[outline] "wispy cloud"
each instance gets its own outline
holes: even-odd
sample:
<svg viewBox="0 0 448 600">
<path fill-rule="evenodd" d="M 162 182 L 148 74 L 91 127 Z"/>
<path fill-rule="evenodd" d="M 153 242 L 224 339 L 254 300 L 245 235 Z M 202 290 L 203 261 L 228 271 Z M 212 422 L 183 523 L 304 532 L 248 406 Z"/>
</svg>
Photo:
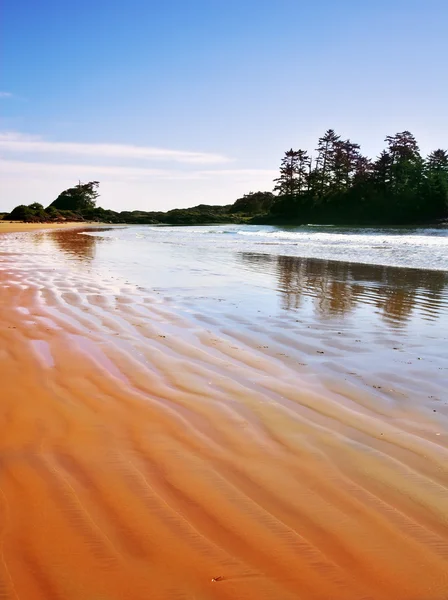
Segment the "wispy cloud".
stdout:
<svg viewBox="0 0 448 600">
<path fill-rule="evenodd" d="M 0 173 L 5 176 L 14 175 L 29 176 L 38 178 L 59 177 L 72 177 L 76 179 L 80 177 L 103 177 L 109 179 L 125 181 L 130 180 L 151 180 L 155 179 L 172 180 L 198 180 L 223 178 L 238 179 L 253 179 L 254 177 L 271 178 L 276 175 L 276 171 L 261 169 L 229 169 L 195 170 L 190 171 L 171 169 L 157 169 L 133 167 L 121 167 L 98 165 L 72 164 L 60 164 L 22 161 L 14 160 L 0 160 Z"/>
<path fill-rule="evenodd" d="M 249 190 L 270 189 L 277 171 L 253 168 L 249 165 L 241 165 L 220 154 L 187 151 L 121 144 L 109 144 L 66 142 L 56 142 L 36 136 L 0 131 L 0 209 L 11 210 L 15 205 L 35 201 L 47 205 L 62 190 L 78 181 L 99 180 L 101 184 L 102 205 L 119 210 L 130 206 L 136 209 L 164 209 L 201 204 L 229 204 Z"/>
<path fill-rule="evenodd" d="M 12 98 L 13 96 L 14 95 L 10 92 L 4 91 L 0 91 L 0 99 Z"/>
<path fill-rule="evenodd" d="M 166 149 L 147 146 L 141 146 L 121 144 L 95 143 L 61 142 L 48 141 L 39 137 L 13 132 L 0 133 L 0 150 L 11 153 L 52 154 L 57 156 L 66 155 L 100 158 L 140 159 L 164 161 L 172 161 L 180 163 L 210 165 L 214 164 L 227 163 L 230 159 L 220 154 L 201 152 Z"/>
</svg>

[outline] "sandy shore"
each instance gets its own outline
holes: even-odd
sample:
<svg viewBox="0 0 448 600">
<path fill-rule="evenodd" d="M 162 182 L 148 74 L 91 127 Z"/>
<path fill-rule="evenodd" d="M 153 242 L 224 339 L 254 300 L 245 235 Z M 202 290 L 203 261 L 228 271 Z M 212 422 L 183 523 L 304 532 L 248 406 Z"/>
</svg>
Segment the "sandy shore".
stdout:
<svg viewBox="0 0 448 600">
<path fill-rule="evenodd" d="M 76 222 L 58 223 L 29 223 L 13 221 L 4 221 L 0 220 L 0 233 L 20 232 L 53 229 L 69 229 L 93 226 L 101 226 L 101 224 L 95 223 Z"/>
<path fill-rule="evenodd" d="M 81 599 L 252 600 L 443 600 L 448 595 L 448 437 L 435 417 L 424 417 L 411 406 L 388 406 L 367 393 L 351 389 L 343 395 L 303 380 L 289 367 L 264 355 L 255 348 L 244 349 L 201 331 L 143 294 L 134 297 L 130 289 L 103 286 L 82 274 L 60 273 L 46 265 L 29 270 L 6 257 L 0 268 L 0 598 L 26 600 Z"/>
</svg>

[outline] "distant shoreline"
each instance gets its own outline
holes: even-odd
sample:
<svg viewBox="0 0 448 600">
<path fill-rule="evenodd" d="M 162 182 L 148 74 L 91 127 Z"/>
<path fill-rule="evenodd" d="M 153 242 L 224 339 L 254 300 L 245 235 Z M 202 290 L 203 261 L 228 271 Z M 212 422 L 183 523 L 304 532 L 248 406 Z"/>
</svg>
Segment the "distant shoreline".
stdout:
<svg viewBox="0 0 448 600">
<path fill-rule="evenodd" d="M 448 227 L 448 221 L 428 222 L 390 223 L 373 222 L 357 223 L 343 221 L 312 223 L 313 222 L 294 221 L 276 218 L 255 217 L 249 220 L 244 219 L 240 221 L 236 219 L 227 221 L 187 222 L 183 223 L 161 222 L 150 223 L 130 221 L 101 222 L 89 221 L 47 222 L 5 221 L 0 220 L 0 233 L 31 231 L 42 229 L 56 229 L 92 227 L 111 227 L 137 225 L 137 226 L 168 227 L 200 227 L 234 225 L 249 225 L 256 226 L 262 225 L 278 227 L 341 227 L 382 229 L 387 228 L 443 228 Z"/>
<path fill-rule="evenodd" d="M 57 229 L 69 229 L 91 227 L 103 227 L 110 226 L 110 224 L 91 222 L 78 222 L 78 221 L 58 223 L 47 223 L 43 222 L 37 223 L 22 222 L 16 221 L 0 221 L 0 233 L 11 233 L 31 231 L 50 229 L 52 230 Z"/>
</svg>

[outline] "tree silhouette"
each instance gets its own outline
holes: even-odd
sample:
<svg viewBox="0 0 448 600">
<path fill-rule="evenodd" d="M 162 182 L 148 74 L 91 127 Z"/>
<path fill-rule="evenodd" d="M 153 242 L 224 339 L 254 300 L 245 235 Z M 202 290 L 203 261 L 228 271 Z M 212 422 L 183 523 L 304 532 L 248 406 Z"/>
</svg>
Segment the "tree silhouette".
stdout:
<svg viewBox="0 0 448 600">
<path fill-rule="evenodd" d="M 315 169 L 317 174 L 316 180 L 320 183 L 317 192 L 318 197 L 321 201 L 325 197 L 325 193 L 331 186 L 334 169 L 334 162 L 336 147 L 336 143 L 340 140 L 340 136 L 336 134 L 333 129 L 329 129 L 325 133 L 318 141 L 316 165 Z"/>
<path fill-rule="evenodd" d="M 277 191 L 282 195 L 293 197 L 300 193 L 300 192 L 303 187 L 307 173 L 305 165 L 306 163 L 306 152 L 300 150 L 295 152 L 292 148 L 286 152 L 280 167 L 280 176 L 274 180 L 276 184 L 273 191 Z"/>
<path fill-rule="evenodd" d="M 99 196 L 97 190 L 99 186 L 99 181 L 92 181 L 84 184 L 80 182 L 77 186 L 68 189 L 62 192 L 55 201 L 54 201 L 49 205 L 59 210 L 68 210 L 78 212 L 94 209 L 96 205 L 96 200 Z"/>
<path fill-rule="evenodd" d="M 434 151 L 425 160 L 421 155 L 416 139 L 408 130 L 386 137 L 387 148 L 383 150 L 374 162 L 362 155 L 359 144 L 341 138 L 333 129 L 329 129 L 318 141 L 314 163 L 306 151 L 292 149 L 286 152 L 281 164 L 280 175 L 275 181 L 275 190 L 279 194 L 270 211 L 272 217 L 306 223 L 313 222 L 323 223 L 327 222 L 364 223 L 409 223 L 448 217 L 448 152 L 441 149 Z"/>
</svg>

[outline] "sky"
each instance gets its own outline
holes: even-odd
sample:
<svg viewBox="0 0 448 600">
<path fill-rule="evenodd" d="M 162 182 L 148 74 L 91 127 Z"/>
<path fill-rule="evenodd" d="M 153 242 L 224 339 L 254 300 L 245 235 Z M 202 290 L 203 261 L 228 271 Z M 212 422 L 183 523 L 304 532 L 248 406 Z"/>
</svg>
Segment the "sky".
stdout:
<svg viewBox="0 0 448 600">
<path fill-rule="evenodd" d="M 448 148 L 448 1 L 442 0 L 78 0 L 0 0 L 0 211 L 8 211 L 18 204 L 50 204 L 62 190 L 81 181 L 100 180 L 100 206 L 117 210 L 164 210 L 201 204 L 229 204 L 250 191 L 271 190 L 284 151 L 291 148 L 315 149 L 318 137 L 328 128 L 361 144 L 364 153 L 373 157 L 380 152 L 386 136 L 407 129 L 415 134 L 424 154 L 438 147 Z"/>
</svg>

